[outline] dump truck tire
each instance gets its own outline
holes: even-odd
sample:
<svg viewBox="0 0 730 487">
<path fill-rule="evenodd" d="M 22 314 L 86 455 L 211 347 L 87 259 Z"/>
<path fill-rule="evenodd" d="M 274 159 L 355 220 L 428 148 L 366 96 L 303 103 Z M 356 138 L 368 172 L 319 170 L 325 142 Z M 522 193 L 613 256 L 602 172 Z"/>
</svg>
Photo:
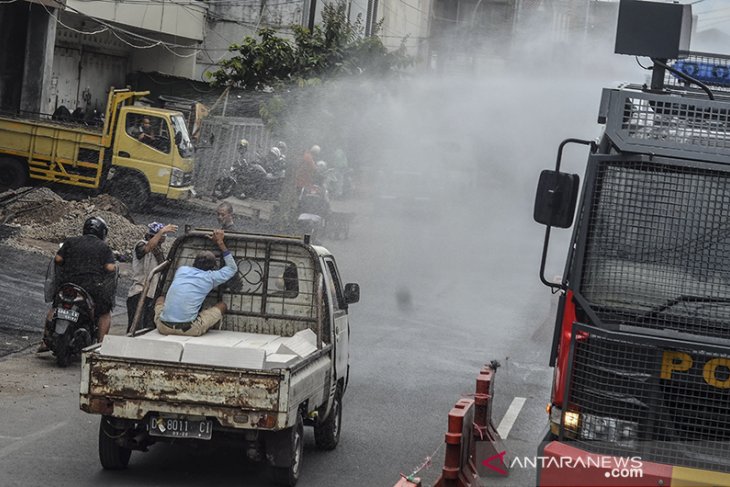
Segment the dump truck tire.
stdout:
<svg viewBox="0 0 730 487">
<path fill-rule="evenodd" d="M 144 209 L 148 202 L 150 197 L 150 190 L 147 182 L 144 177 L 133 173 L 125 172 L 115 176 L 109 183 L 108 193 L 115 197 L 124 203 L 130 211 L 140 211 Z"/>
<path fill-rule="evenodd" d="M 28 167 L 21 160 L 9 157 L 0 156 L 0 193 L 9 189 L 16 189 L 27 185 L 28 179 Z"/>
<path fill-rule="evenodd" d="M 99 435 L 99 457 L 102 467 L 107 470 L 121 470 L 127 468 L 131 454 L 131 449 L 122 447 L 117 443 L 117 439 L 125 433 L 113 427 L 109 422 L 108 417 L 102 417 L 100 422 Z"/>
</svg>

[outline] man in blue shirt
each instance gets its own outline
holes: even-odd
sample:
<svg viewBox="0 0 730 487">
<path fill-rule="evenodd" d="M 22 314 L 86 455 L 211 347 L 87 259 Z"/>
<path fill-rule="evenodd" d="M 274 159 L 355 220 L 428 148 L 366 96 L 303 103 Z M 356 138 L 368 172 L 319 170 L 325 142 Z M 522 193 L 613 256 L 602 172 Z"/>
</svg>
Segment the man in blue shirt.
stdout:
<svg viewBox="0 0 730 487">
<path fill-rule="evenodd" d="M 224 244 L 224 230 L 215 230 L 211 238 L 221 251 L 226 265 L 219 270 L 215 270 L 217 259 L 214 253 L 210 251 L 200 252 L 196 257 L 192 266 L 181 266 L 177 271 L 165 297 L 159 297 L 155 306 L 155 322 L 157 329 L 161 334 L 170 335 L 201 336 L 220 321 L 227 308 L 222 301 L 202 311 L 200 309 L 207 295 L 217 286 L 224 283 L 234 276 L 237 271 L 235 260 Z"/>
</svg>

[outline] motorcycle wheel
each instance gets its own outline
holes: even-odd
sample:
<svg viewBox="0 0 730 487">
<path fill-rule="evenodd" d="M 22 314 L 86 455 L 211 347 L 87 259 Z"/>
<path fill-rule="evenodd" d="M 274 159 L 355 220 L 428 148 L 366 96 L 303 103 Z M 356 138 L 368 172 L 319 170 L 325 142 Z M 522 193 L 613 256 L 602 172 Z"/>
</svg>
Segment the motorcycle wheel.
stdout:
<svg viewBox="0 0 730 487">
<path fill-rule="evenodd" d="M 58 366 L 63 368 L 67 367 L 70 362 L 72 355 L 72 351 L 70 345 L 71 337 L 68 333 L 64 333 L 55 339 L 55 349 L 54 349 Z"/>
<path fill-rule="evenodd" d="M 213 192 L 213 197 L 217 199 L 223 199 L 228 197 L 232 195 L 236 185 L 236 182 L 231 178 L 219 178 L 216 183 Z"/>
</svg>

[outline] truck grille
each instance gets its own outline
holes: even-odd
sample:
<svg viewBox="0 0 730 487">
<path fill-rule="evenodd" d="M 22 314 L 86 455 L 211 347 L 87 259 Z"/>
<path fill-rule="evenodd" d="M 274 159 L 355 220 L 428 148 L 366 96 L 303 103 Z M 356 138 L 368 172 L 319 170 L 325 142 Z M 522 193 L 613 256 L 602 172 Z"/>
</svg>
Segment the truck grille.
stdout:
<svg viewBox="0 0 730 487">
<path fill-rule="evenodd" d="M 582 449 L 596 453 L 639 458 L 646 461 L 725 472 L 730 472 L 730 349 L 644 337 L 640 338 L 576 324 L 573 341 L 572 379 L 569 388 L 569 406 L 581 413 L 580 423 L 574 431 L 562 430 L 574 436 Z"/>
<path fill-rule="evenodd" d="M 595 163 L 595 192 L 587 204 L 584 219 L 587 223 L 580 291 L 602 322 L 654 329 L 672 330 L 689 334 L 730 339 L 730 203 L 730 172 L 696 167 L 680 167 L 654 162 L 604 162 Z"/>
</svg>

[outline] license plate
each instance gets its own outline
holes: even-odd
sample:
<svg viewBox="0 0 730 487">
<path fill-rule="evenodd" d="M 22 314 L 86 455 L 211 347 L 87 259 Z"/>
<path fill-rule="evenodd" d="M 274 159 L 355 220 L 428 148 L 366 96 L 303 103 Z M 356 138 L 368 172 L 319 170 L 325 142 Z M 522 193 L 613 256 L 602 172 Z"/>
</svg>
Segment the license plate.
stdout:
<svg viewBox="0 0 730 487">
<path fill-rule="evenodd" d="M 212 421 L 203 419 L 202 420 L 179 417 L 151 416 L 149 421 L 149 434 L 153 436 L 179 438 L 192 438 L 208 440 L 212 437 Z"/>
<path fill-rule="evenodd" d="M 56 317 L 59 319 L 65 320 L 73 322 L 77 322 L 79 317 L 79 312 L 71 309 L 57 308 L 56 311 Z"/>
</svg>

